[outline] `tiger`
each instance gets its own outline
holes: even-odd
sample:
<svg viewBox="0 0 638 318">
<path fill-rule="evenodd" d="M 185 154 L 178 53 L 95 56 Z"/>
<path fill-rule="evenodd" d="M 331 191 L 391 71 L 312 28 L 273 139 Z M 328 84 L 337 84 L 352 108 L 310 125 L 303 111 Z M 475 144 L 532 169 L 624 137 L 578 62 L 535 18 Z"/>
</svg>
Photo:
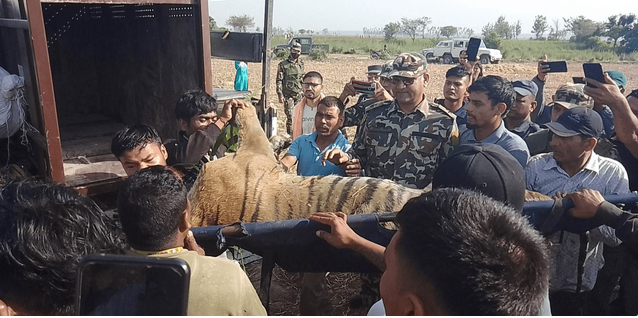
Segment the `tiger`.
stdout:
<svg viewBox="0 0 638 318">
<path fill-rule="evenodd" d="M 294 175 L 286 172 L 276 158 L 268 139 L 259 122 L 255 107 L 248 103 L 234 102 L 236 113 L 235 120 L 238 126 L 239 144 L 236 152 L 204 165 L 189 194 L 191 205 L 191 224 L 195 227 L 231 224 L 238 221 L 245 222 L 264 222 L 307 218 L 317 212 L 342 212 L 346 214 L 357 214 L 379 212 L 398 212 L 409 199 L 421 195 L 425 190 L 412 189 L 389 180 L 366 177 L 343 177 L 334 175 L 306 177 Z"/>
</svg>

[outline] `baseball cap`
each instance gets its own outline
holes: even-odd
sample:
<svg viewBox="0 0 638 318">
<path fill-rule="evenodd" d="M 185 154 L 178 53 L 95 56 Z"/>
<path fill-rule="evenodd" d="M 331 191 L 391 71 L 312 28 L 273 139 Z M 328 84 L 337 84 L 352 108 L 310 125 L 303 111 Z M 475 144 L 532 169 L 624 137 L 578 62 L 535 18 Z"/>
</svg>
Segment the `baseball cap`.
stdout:
<svg viewBox="0 0 638 318">
<path fill-rule="evenodd" d="M 523 96 L 526 96 L 531 95 L 536 96 L 538 91 L 538 87 L 533 81 L 525 80 L 518 80 L 520 81 L 516 81 L 512 82 L 515 92 Z"/>
<path fill-rule="evenodd" d="M 579 135 L 584 135 L 590 137 L 598 138 L 602 133 L 604 128 L 600 115 L 592 109 L 585 107 L 574 107 L 561 114 L 556 121 L 545 124 L 554 134 L 563 137 L 569 137 Z"/>
<path fill-rule="evenodd" d="M 619 88 L 621 88 L 625 87 L 627 83 L 627 79 L 625 75 L 620 71 L 613 70 L 611 71 L 605 71 L 604 73 L 608 74 L 612 80 L 616 83 Z"/>
<path fill-rule="evenodd" d="M 382 69 L 382 65 L 370 65 L 372 66 L 368 66 L 367 70 L 367 74 L 375 74 L 377 75 L 381 73 Z"/>
<path fill-rule="evenodd" d="M 426 60 L 421 53 L 403 53 L 398 55 L 393 62 L 393 69 L 391 73 L 390 71 L 389 77 L 398 76 L 411 78 L 415 78 L 422 74 L 426 70 L 427 66 Z"/>
<path fill-rule="evenodd" d="M 382 77 L 390 77 L 389 75 L 393 69 L 393 60 L 389 61 L 388 61 L 382 65 L 381 72 L 379 75 Z"/>
<path fill-rule="evenodd" d="M 565 84 L 556 91 L 553 104 L 558 104 L 568 109 L 580 106 L 589 106 L 590 98 L 583 92 L 584 84 Z"/>
<path fill-rule="evenodd" d="M 525 174 L 523 168 L 514 157 L 500 146 L 495 144 L 467 144 L 458 146 L 438 167 L 434 174 L 432 188 L 451 187 L 473 189 L 499 201 L 509 204 L 518 212 L 522 212 L 525 199 Z"/>
</svg>

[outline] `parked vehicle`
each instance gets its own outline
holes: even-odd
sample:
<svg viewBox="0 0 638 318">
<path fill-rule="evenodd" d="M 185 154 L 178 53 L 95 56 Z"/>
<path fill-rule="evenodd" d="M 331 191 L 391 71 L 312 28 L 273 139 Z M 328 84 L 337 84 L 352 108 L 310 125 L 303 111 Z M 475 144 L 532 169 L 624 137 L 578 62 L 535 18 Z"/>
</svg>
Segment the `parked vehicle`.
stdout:
<svg viewBox="0 0 638 318">
<path fill-rule="evenodd" d="M 276 54 L 282 50 L 289 50 L 293 43 L 296 42 L 300 43 L 302 47 L 301 50 L 301 54 L 309 54 L 313 50 L 319 49 L 323 50 L 327 52 L 329 51 L 329 45 L 325 45 L 313 44 L 313 37 L 294 37 L 287 43 L 289 44 L 278 45 L 272 50 Z"/>
<path fill-rule="evenodd" d="M 446 64 L 458 63 L 459 55 L 462 50 L 466 50 L 469 42 L 468 38 L 463 39 L 457 39 L 440 41 L 434 48 L 428 48 L 423 50 L 422 53 L 428 60 L 435 60 L 440 61 Z M 490 63 L 495 64 L 499 63 L 502 58 L 502 53 L 497 49 L 490 49 L 486 47 L 484 42 L 482 40 L 477 56 L 482 64 L 488 64 Z"/>
</svg>

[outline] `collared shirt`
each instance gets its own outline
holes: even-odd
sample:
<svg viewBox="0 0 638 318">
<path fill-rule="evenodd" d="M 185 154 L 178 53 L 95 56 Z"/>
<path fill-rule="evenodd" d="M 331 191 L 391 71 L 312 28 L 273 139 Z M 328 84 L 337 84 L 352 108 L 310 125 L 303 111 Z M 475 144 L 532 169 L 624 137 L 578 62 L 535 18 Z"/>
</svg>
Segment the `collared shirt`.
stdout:
<svg viewBox="0 0 638 318">
<path fill-rule="evenodd" d="M 335 141 L 324 149 L 320 150 L 316 142 L 317 134 L 316 131 L 307 135 L 301 135 L 294 140 L 287 153 L 296 157 L 298 162 L 297 171 L 298 175 L 305 176 L 319 176 L 335 174 L 336 175 L 346 176 L 345 171 L 330 162 L 326 161 L 326 166 L 322 166 L 321 159 L 324 152 L 331 149 L 340 149 L 346 153 L 351 147 L 350 142 L 339 132 Z"/>
<path fill-rule="evenodd" d="M 581 170 L 571 177 L 561 168 L 553 157 L 553 153 L 540 154 L 531 158 L 528 163 L 526 170 L 526 189 L 551 196 L 559 192 L 573 192 L 585 189 L 597 190 L 604 195 L 629 193 L 627 174 L 623 166 L 618 162 L 612 159 L 602 157 L 592 152 L 590 159 Z M 580 239 L 578 234 L 567 232 L 559 232 L 548 237 L 554 244 L 550 250 L 550 268 L 551 272 L 550 291 L 576 291 L 578 273 L 577 268 L 580 245 Z M 616 237 L 613 229 L 607 226 L 601 226 L 590 231 L 590 236 L 581 291 L 588 291 L 592 289 L 596 281 L 598 270 L 604 265 L 603 250 L 603 243 L 612 246 L 617 246 L 620 242 Z"/>
<path fill-rule="evenodd" d="M 466 106 L 466 102 L 464 101 L 461 107 L 457 110 L 453 112 L 456 117 L 456 122 L 459 127 L 462 125 L 464 126 L 467 125 L 467 117 Z M 434 102 L 445 107 L 444 105 L 445 99 L 443 98 L 439 98 L 434 100 Z"/>
<path fill-rule="evenodd" d="M 463 104 L 461 108 L 460 108 L 456 111 L 453 113 L 457 116 L 456 119 L 457 125 L 467 125 L 467 117 L 466 106 L 466 102 L 463 102 Z"/>
<path fill-rule="evenodd" d="M 467 129 L 461 134 L 460 141 L 461 145 L 465 144 L 486 143 L 495 144 L 500 146 L 508 152 L 524 167 L 525 167 L 529 158 L 529 151 L 526 144 L 523 139 L 506 129 L 502 120 L 501 123 L 495 131 L 483 140 L 477 141 L 474 133 L 474 129 Z"/>
<path fill-rule="evenodd" d="M 529 119 L 526 120 L 519 125 L 518 126 L 511 129 L 509 130 L 512 132 L 517 135 L 523 139 L 526 139 L 530 134 L 538 131 L 541 130 L 540 126 Z"/>
<path fill-rule="evenodd" d="M 354 142 L 352 150 L 349 154 L 359 160 L 366 176 L 392 180 L 408 187 L 423 189 L 431 183 L 434 172 L 440 162 L 448 156 L 454 146 L 458 144 L 458 128 L 453 114 L 439 105 L 432 103 L 428 105 L 424 95 L 423 102 L 417 106 L 415 110 L 408 114 L 403 113 L 396 101 L 388 102 L 366 113 L 366 117 L 362 123 L 360 132 Z"/>
</svg>

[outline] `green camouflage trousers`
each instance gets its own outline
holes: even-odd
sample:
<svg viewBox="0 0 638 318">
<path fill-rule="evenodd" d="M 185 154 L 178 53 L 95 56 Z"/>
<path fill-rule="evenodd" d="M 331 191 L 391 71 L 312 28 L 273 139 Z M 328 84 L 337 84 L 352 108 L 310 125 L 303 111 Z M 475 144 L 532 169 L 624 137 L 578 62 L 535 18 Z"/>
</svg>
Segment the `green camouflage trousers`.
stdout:
<svg viewBox="0 0 638 318">
<path fill-rule="evenodd" d="M 298 95 L 294 95 L 284 96 L 284 111 L 287 118 L 286 119 L 286 129 L 288 134 L 292 136 L 292 115 L 294 108 L 298 102 L 302 99 L 302 94 L 296 94 Z"/>
</svg>

